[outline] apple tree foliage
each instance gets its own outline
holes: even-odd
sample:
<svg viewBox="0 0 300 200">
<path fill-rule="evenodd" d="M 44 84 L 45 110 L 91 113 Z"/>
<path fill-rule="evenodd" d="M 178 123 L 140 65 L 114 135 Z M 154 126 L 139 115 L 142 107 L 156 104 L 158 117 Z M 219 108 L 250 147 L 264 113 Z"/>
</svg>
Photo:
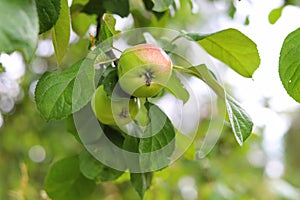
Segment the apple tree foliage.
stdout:
<svg viewBox="0 0 300 200">
<path fill-rule="evenodd" d="M 36 50 L 38 38 L 44 34 L 51 34 L 58 68 L 61 64 L 69 44 L 71 26 L 79 36 L 84 36 L 92 22 L 97 25 L 96 34 L 90 37 L 90 45 L 86 46 L 88 53 L 96 56 L 83 59 L 74 60 L 74 64 L 60 72 L 50 71 L 43 74 L 38 83 L 35 92 L 36 106 L 46 121 L 68 119 L 68 130 L 80 141 L 73 120 L 73 115 L 89 104 L 97 85 L 103 85 L 107 94 L 111 95 L 118 79 L 116 67 L 117 58 L 112 59 L 99 48 L 95 48 L 99 43 L 123 33 L 115 28 L 116 21 L 115 14 L 124 17 L 132 15 L 135 28 L 151 26 L 162 27 L 164 19 L 170 15 L 170 7 L 177 12 L 177 7 L 173 0 L 74 0 L 69 8 L 67 0 L 1 0 L 0 17 L 5 23 L 0 23 L 0 51 L 10 53 L 17 50 L 21 52 L 26 62 L 30 62 Z M 45 190 L 53 200 L 68 199 L 85 199 L 95 189 L 96 185 L 108 181 L 114 181 L 125 172 L 107 166 L 96 159 L 83 147 L 79 154 L 59 160 L 51 167 L 45 180 Z M 252 40 L 238 30 L 231 28 L 210 34 L 188 33 L 179 31 L 178 38 L 184 38 L 195 42 L 203 48 L 211 55 L 245 78 L 251 78 L 260 63 L 260 59 L 256 45 Z M 125 134 L 120 130 L 105 124 L 99 123 L 107 137 L 123 150 L 140 153 L 150 153 L 171 144 L 165 155 L 160 155 L 155 158 L 146 159 L 140 158 L 139 163 L 140 167 L 156 166 L 162 163 L 168 164 L 168 157 L 173 153 L 176 131 L 171 121 L 159 107 L 146 99 L 142 104 L 146 117 L 147 128 L 142 132 L 147 135 L 159 122 L 160 117 L 166 119 L 159 133 L 153 136 L 145 138 L 136 138 Z M 181 74 L 200 79 L 213 90 L 226 107 L 228 120 L 237 143 L 242 146 L 251 133 L 253 125 L 250 117 L 237 100 L 227 92 L 213 73 L 205 64 L 194 66 L 184 66 L 174 65 L 172 75 L 163 92 L 175 90 L 180 92 L 175 97 L 185 102 L 189 99 L 189 94 L 183 87 L 177 75 Z M 289 95 L 300 103 L 300 87 L 299 76 L 300 62 L 298 58 L 299 50 L 300 28 L 289 34 L 284 42 L 280 55 L 279 66 L 279 72 L 282 83 Z M 136 173 L 129 171 L 132 185 L 142 198 L 147 189 L 151 186 L 154 171 Z M 283 7 L 271 12 L 269 18 L 271 23 L 275 23 L 280 16 Z M 103 75 L 100 81 L 95 81 L 95 74 L 99 73 L 99 69 L 94 68 L 97 62 L 100 66 L 107 65 L 100 71 Z M 108 43 L 108 51 L 112 50 L 112 43 Z M 6 14 L 13 9 L 14 15 Z M 171 41 L 167 41 L 169 47 L 173 45 Z M 74 97 L 74 90 L 80 89 Z M 121 162 L 127 162 L 125 156 Z M 168 53 L 169 48 L 163 49 Z M 3 69 L 0 65 L 0 74 Z"/>
</svg>

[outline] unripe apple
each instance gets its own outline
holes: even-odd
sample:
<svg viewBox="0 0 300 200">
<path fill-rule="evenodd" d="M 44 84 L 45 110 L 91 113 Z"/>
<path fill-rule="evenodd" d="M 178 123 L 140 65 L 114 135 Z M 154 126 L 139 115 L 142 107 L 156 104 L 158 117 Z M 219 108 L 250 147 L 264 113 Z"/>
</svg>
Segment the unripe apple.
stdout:
<svg viewBox="0 0 300 200">
<path fill-rule="evenodd" d="M 104 90 L 103 85 L 100 85 L 96 90 L 92 98 L 91 104 L 94 112 L 99 121 L 103 123 L 103 124 L 112 125 L 124 125 L 132 121 L 135 117 L 138 111 L 138 104 L 136 100 L 137 99 L 133 99 L 123 98 L 113 99 L 109 98 Z"/>
<path fill-rule="evenodd" d="M 151 44 L 140 44 L 135 46 L 128 48 L 124 51 L 120 57 L 118 66 L 118 70 L 119 82 L 122 89 L 129 94 L 138 97 L 150 97 L 154 96 L 160 92 L 164 86 L 168 81 L 171 75 L 172 71 L 172 63 L 170 57 L 160 48 Z"/>
</svg>

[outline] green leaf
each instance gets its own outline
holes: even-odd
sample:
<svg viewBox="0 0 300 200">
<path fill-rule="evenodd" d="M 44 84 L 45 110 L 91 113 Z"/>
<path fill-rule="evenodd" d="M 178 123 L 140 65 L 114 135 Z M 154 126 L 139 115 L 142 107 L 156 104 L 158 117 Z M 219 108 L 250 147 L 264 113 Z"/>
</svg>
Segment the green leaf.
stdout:
<svg viewBox="0 0 300 200">
<path fill-rule="evenodd" d="M 170 161 L 170 157 L 172 156 L 175 146 L 175 130 L 171 121 L 161 109 L 157 106 L 149 102 L 145 102 L 145 107 L 147 108 L 148 114 L 147 121 L 147 125 L 143 134 L 144 137 L 140 139 L 139 147 L 139 151 L 141 155 L 140 158 L 140 162 L 141 170 L 146 171 L 151 171 L 160 169 L 168 165 Z"/>
<path fill-rule="evenodd" d="M 217 95 L 222 99 L 226 106 L 226 107 L 233 133 L 239 145 L 242 145 L 244 141 L 248 138 L 252 130 L 253 124 L 251 119 L 247 113 L 239 104 L 234 98 L 227 94 L 223 87 L 219 84 L 212 72 L 206 67 L 207 66 L 203 64 L 198 66 L 187 68 L 180 67 L 175 65 L 175 69 L 183 73 L 186 73 L 197 77 L 204 81 L 208 85 L 212 88 Z"/>
<path fill-rule="evenodd" d="M 258 68 L 260 63 L 260 59 L 256 44 L 250 39 L 238 30 L 234 29 L 227 29 L 213 34 L 207 35 L 187 34 L 190 38 L 198 42 L 207 52 L 213 56 L 226 64 L 234 70 L 241 75 L 245 77 L 252 77 L 254 71 Z"/>
<path fill-rule="evenodd" d="M 109 65 L 104 72 L 103 77 L 102 83 L 105 91 L 109 96 L 112 96 L 112 94 L 117 83 L 118 83 L 118 79 L 117 68 L 110 65 Z"/>
<path fill-rule="evenodd" d="M 109 38 L 110 38 L 114 35 L 120 32 L 121 31 L 116 31 L 115 28 L 116 20 L 113 16 L 113 15 L 105 13 L 102 18 L 101 24 L 100 41 L 104 41 Z"/>
<path fill-rule="evenodd" d="M 286 0 L 284 1 L 285 5 L 289 5 L 300 6 L 300 1 L 298 0 Z"/>
<path fill-rule="evenodd" d="M 116 179 L 121 176 L 124 172 L 123 171 L 119 171 L 115 169 L 109 167 L 103 164 L 96 159 L 85 149 L 80 153 L 79 160 L 80 166 L 80 170 L 83 175 L 89 179 L 94 180 L 97 184 L 106 181 L 111 181 Z"/>
<path fill-rule="evenodd" d="M 121 16 L 121 17 L 125 17 L 128 16 L 129 12 L 129 0 L 103 0 L 103 6 L 107 12 L 114 14 L 117 14 Z"/>
<path fill-rule="evenodd" d="M 94 86 L 94 66 L 92 60 L 86 59 L 79 61 L 69 68 L 60 74 L 56 74 L 51 72 L 46 72 L 40 79 L 36 87 L 35 94 L 35 98 L 38 109 L 43 116 L 47 121 L 51 119 L 61 119 L 66 117 L 82 108 L 90 99 L 95 89 Z M 77 80 L 75 85 L 75 79 Z"/>
<path fill-rule="evenodd" d="M 38 35 L 38 16 L 34 0 L 0 0 L 0 17 L 1 21 L 0 26 L 0 52 L 12 53 L 13 51 L 17 50 L 21 51 L 26 61 L 31 60 L 37 45 Z"/>
<path fill-rule="evenodd" d="M 154 173 L 149 172 L 147 173 L 131 173 L 130 176 L 130 180 L 132 185 L 138 193 L 141 198 L 143 198 L 144 194 L 146 191 L 146 190 L 150 188 L 152 180 L 153 174 Z"/>
<path fill-rule="evenodd" d="M 92 17 L 84 13 L 78 13 L 76 16 L 72 17 L 72 22 L 71 20 L 72 26 L 72 27 L 75 33 L 79 35 L 80 37 L 84 36 L 87 32 L 92 22 Z"/>
<path fill-rule="evenodd" d="M 82 144 L 81 138 L 79 137 L 74 121 L 73 115 L 69 115 L 66 119 L 65 124 L 66 126 L 66 130 L 73 135 L 78 142 Z"/>
<path fill-rule="evenodd" d="M 85 6 L 85 5 L 89 3 L 89 0 L 73 0 L 72 3 L 72 4 L 70 8 L 70 12 L 72 16 L 78 14 Z"/>
<path fill-rule="evenodd" d="M 139 147 L 138 149 L 139 143 L 139 139 L 137 137 L 133 137 L 128 135 L 124 135 L 126 136 L 124 140 L 124 142 L 122 148 L 127 151 L 137 153 L 139 153 Z"/>
<path fill-rule="evenodd" d="M 300 48 L 299 44 L 300 38 L 300 28 L 298 28 L 298 29 L 290 33 L 285 39 L 282 46 L 280 54 L 279 65 L 279 73 L 281 81 L 285 89 L 290 96 L 296 101 L 300 103 L 300 58 L 299 60 Z"/>
<path fill-rule="evenodd" d="M 275 24 L 280 17 L 281 17 L 283 8 L 285 7 L 283 6 L 280 7 L 275 9 L 274 9 L 270 12 L 268 17 L 269 21 L 271 24 Z"/>
<path fill-rule="evenodd" d="M 69 42 L 70 34 L 70 16 L 69 12 L 68 1 L 66 0 L 61 0 L 61 5 L 60 14 L 58 19 L 52 30 L 52 39 L 55 51 L 55 54 L 58 65 L 61 63 L 68 46 Z"/>
<path fill-rule="evenodd" d="M 194 71 L 194 73 L 198 73 L 201 75 L 197 77 L 200 78 L 206 83 L 215 91 L 218 96 L 220 96 L 225 103 L 231 126 L 236 139 L 239 145 L 242 145 L 244 141 L 248 138 L 251 133 L 253 125 L 252 121 L 248 114 L 247 113 L 239 104 L 235 99 L 228 94 L 226 92 L 223 87 L 219 84 L 212 72 L 204 65 L 188 68 Z"/>
<path fill-rule="evenodd" d="M 244 25 L 249 25 L 250 23 L 249 16 L 246 16 L 244 23 Z"/>
<path fill-rule="evenodd" d="M 165 88 L 172 94 L 177 98 L 181 100 L 185 103 L 187 102 L 189 98 L 189 94 L 187 90 L 186 90 L 181 82 L 181 81 L 178 77 L 178 75 L 174 69 L 172 73 L 172 74 L 168 82 L 167 83 Z"/>
<path fill-rule="evenodd" d="M 153 22 L 157 21 L 153 14 L 145 8 L 145 5 L 143 1 L 141 0 L 130 0 L 130 12 L 133 17 L 134 21 L 135 27 L 139 27 L 148 26 L 152 25 Z"/>
<path fill-rule="evenodd" d="M 59 0 L 35 0 L 37 8 L 39 20 L 39 32 L 40 34 L 45 32 L 51 29 L 54 25 L 58 19 L 60 12 L 60 7 L 61 1 Z"/>
<path fill-rule="evenodd" d="M 105 11 L 103 7 L 103 3 L 102 0 L 89 0 L 87 4 L 84 4 L 84 6 L 81 11 L 82 12 L 92 15 L 93 14 L 102 15 Z"/>
<path fill-rule="evenodd" d="M 6 71 L 2 63 L 0 63 L 0 74 Z"/>
<path fill-rule="evenodd" d="M 152 1 L 154 4 L 153 11 L 162 12 L 168 10 L 169 6 L 173 3 L 173 0 L 152 0 Z"/>
<path fill-rule="evenodd" d="M 253 124 L 252 120 L 251 119 L 244 109 L 240 106 L 238 102 L 231 97 L 230 95 L 226 94 L 225 102 L 226 104 L 227 111 L 230 121 L 230 123 L 237 141 L 241 146 L 245 140 L 250 136 L 252 130 Z"/>
<path fill-rule="evenodd" d="M 45 182 L 45 189 L 47 193 L 52 199 L 59 200 L 83 200 L 87 198 L 91 194 L 95 188 L 94 182 L 86 178 L 80 173 L 79 166 L 79 161 L 78 156 L 72 156 L 74 157 L 69 157 L 58 161 L 51 167 L 47 175 Z"/>
</svg>

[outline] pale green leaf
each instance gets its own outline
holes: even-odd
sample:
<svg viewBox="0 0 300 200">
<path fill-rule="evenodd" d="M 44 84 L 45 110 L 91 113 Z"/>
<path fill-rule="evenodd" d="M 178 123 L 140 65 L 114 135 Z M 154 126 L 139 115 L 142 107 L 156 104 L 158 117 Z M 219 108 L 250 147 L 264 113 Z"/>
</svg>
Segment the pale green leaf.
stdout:
<svg viewBox="0 0 300 200">
<path fill-rule="evenodd" d="M 280 7 L 275 9 L 274 9 L 270 12 L 268 17 L 269 21 L 271 24 L 275 24 L 280 17 L 281 17 L 283 8 L 285 7 L 283 6 Z"/>
<path fill-rule="evenodd" d="M 12 53 L 12 52 L 17 50 L 21 51 L 26 61 L 31 60 L 37 45 L 39 27 L 38 29 L 38 16 L 34 0 L 0 0 L 0 17 L 1 21 L 0 26 L 0 52 Z"/>
<path fill-rule="evenodd" d="M 242 145 L 245 140 L 250 136 L 252 130 L 253 124 L 251 119 L 247 113 L 239 104 L 234 98 L 230 96 L 218 82 L 212 72 L 208 70 L 208 68 L 204 65 L 194 67 L 190 68 L 194 72 L 200 74 L 199 78 L 200 78 L 212 88 L 216 93 L 225 102 L 227 111 L 229 118 L 230 123 L 235 137 L 240 146 L 241 145 Z"/>
<path fill-rule="evenodd" d="M 242 145 L 245 140 L 250 136 L 252 130 L 253 124 L 253 123 L 251 119 L 244 109 L 240 106 L 238 102 L 231 97 L 230 95 L 226 94 L 225 102 L 226 104 L 227 111 L 230 121 L 230 123 L 236 139 L 239 144 Z"/>
<path fill-rule="evenodd" d="M 52 39 L 55 51 L 55 54 L 58 65 L 62 62 L 63 58 L 68 47 L 70 35 L 70 16 L 69 12 L 68 1 L 66 0 L 61 0 L 61 5 L 60 14 L 58 19 L 55 25 L 52 30 Z"/>
<path fill-rule="evenodd" d="M 298 29 L 289 34 L 285 39 L 282 46 L 280 54 L 279 65 L 279 73 L 281 81 L 285 89 L 290 96 L 295 100 L 300 103 L 300 61 L 299 57 L 300 53 L 300 28 L 298 28 Z"/>
<path fill-rule="evenodd" d="M 73 0 L 72 3 L 71 7 L 70 8 L 70 12 L 73 18 L 73 15 L 79 14 L 82 9 L 83 9 L 85 5 L 89 3 L 89 0 Z"/>
<path fill-rule="evenodd" d="M 198 42 L 208 53 L 226 64 L 231 68 L 241 75 L 245 77 L 252 77 L 254 71 L 258 68 L 260 63 L 260 59 L 256 44 L 249 38 L 239 31 L 235 29 L 227 29 L 213 34 L 207 35 L 191 34 L 187 34 L 190 38 Z"/>
<path fill-rule="evenodd" d="M 170 78 L 165 87 L 167 90 L 169 92 L 175 96 L 177 98 L 181 100 L 185 103 L 187 102 L 189 98 L 189 94 L 187 90 L 186 90 L 181 82 L 181 81 L 178 77 L 178 75 L 174 69 Z"/>
<path fill-rule="evenodd" d="M 69 157 L 58 161 L 51 167 L 47 175 L 45 183 L 45 189 L 48 195 L 54 200 L 83 200 L 87 198 L 91 194 L 95 188 L 94 182 L 86 178 L 80 173 L 79 166 L 79 161 L 77 156 L 72 156 L 74 157 Z"/>
<path fill-rule="evenodd" d="M 110 38 L 114 35 L 120 32 L 121 31 L 116 31 L 115 28 L 116 20 L 113 16 L 113 15 L 105 13 L 102 18 L 101 24 L 100 41 L 104 41 L 109 38 Z"/>
<path fill-rule="evenodd" d="M 197 77 L 204 81 L 208 85 L 212 88 L 215 93 L 223 100 L 226 105 L 226 107 L 229 118 L 230 123 L 235 137 L 238 143 L 242 145 L 244 141 L 248 138 L 252 130 L 253 124 L 251 119 L 247 113 L 239 104 L 236 100 L 228 94 L 226 92 L 216 79 L 212 72 L 203 64 L 201 65 L 189 68 L 185 68 L 177 66 L 175 66 L 175 69 L 183 73 L 186 73 Z"/>
<path fill-rule="evenodd" d="M 89 28 L 92 23 L 92 17 L 84 13 L 79 13 L 73 17 L 71 23 L 72 23 L 72 27 L 75 33 L 79 35 L 80 37 L 84 36 L 87 32 Z"/>
<path fill-rule="evenodd" d="M 39 20 L 39 33 L 43 33 L 51 29 L 54 25 L 58 19 L 60 12 L 60 0 L 35 0 L 37 8 Z"/>
</svg>

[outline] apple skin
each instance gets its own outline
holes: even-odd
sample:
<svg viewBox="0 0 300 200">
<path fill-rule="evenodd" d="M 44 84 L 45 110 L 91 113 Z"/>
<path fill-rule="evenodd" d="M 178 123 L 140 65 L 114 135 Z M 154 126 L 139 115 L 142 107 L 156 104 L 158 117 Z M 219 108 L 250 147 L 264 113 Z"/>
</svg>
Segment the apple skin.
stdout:
<svg viewBox="0 0 300 200">
<path fill-rule="evenodd" d="M 132 121 L 135 117 L 138 112 L 138 102 L 134 99 L 125 98 L 113 99 L 109 98 L 104 90 L 103 85 L 100 85 L 96 90 L 92 98 L 91 103 L 92 108 L 98 120 L 102 123 L 108 125 L 124 125 Z"/>
<path fill-rule="evenodd" d="M 122 89 L 129 94 L 138 97 L 150 97 L 154 96 L 160 92 L 168 81 L 171 75 L 172 71 L 172 62 L 169 56 L 160 48 L 154 45 L 150 44 L 141 44 L 128 48 L 124 51 L 120 57 L 118 67 L 119 82 Z"/>
</svg>

